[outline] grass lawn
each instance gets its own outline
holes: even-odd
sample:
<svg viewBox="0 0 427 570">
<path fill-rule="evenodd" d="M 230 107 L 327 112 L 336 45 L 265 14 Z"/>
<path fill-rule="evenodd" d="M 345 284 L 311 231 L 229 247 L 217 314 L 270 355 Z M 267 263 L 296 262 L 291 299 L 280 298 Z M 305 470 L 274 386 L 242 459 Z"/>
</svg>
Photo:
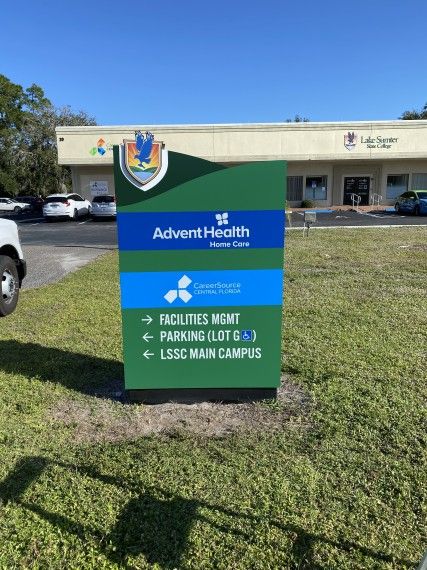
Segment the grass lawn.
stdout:
<svg viewBox="0 0 427 570">
<path fill-rule="evenodd" d="M 239 432 L 223 438 L 208 438 L 177 431 L 174 435 L 122 440 L 99 439 L 92 421 L 93 440 L 79 438 L 79 426 L 67 412 L 72 404 L 84 409 L 88 419 L 99 404 L 92 391 L 122 377 L 121 338 L 116 255 L 110 254 L 54 285 L 23 292 L 17 312 L 0 323 L 0 568 L 98 569 L 107 568 L 206 569 L 415 569 L 426 547 L 427 481 L 426 442 L 426 305 L 427 233 L 423 228 L 312 231 L 308 239 L 293 231 L 287 238 L 287 263 L 282 372 L 310 399 L 304 412 L 292 417 L 278 432 Z M 114 401 L 107 410 L 111 420 L 125 427 L 130 407 Z M 277 413 L 277 404 L 270 404 L 271 414 Z M 52 411 L 62 409 L 62 417 Z"/>
</svg>

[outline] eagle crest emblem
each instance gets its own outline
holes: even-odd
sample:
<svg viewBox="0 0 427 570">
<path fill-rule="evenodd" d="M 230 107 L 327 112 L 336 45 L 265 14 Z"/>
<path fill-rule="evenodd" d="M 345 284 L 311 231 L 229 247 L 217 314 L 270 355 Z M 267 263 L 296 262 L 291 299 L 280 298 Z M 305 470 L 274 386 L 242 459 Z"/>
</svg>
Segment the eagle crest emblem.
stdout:
<svg viewBox="0 0 427 570">
<path fill-rule="evenodd" d="M 167 160 L 165 162 L 165 154 L 163 142 L 155 141 L 152 133 L 147 131 L 144 133 L 139 130 L 135 132 L 135 140 L 123 140 L 122 163 L 122 170 L 129 180 L 129 174 L 133 183 L 137 182 L 137 186 L 144 190 L 148 189 L 158 182 L 162 177 L 155 181 L 159 174 L 164 173 Z"/>
<path fill-rule="evenodd" d="M 350 151 L 354 149 L 356 145 L 357 141 L 357 136 L 358 135 L 353 132 L 348 132 L 344 137 L 344 144 L 345 148 Z"/>
</svg>

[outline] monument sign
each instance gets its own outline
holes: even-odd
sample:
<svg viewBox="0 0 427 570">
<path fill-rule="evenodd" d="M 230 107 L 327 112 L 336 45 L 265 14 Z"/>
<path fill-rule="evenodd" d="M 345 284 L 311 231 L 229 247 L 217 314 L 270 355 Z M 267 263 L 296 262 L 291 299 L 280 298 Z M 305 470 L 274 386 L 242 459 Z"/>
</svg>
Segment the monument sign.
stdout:
<svg viewBox="0 0 427 570">
<path fill-rule="evenodd" d="M 169 151 L 149 133 L 136 132 L 135 139 L 114 147 L 114 160 L 117 207 L 125 385 L 132 399 L 147 401 L 185 400 L 190 398 L 234 400 L 248 398 L 274 397 L 280 381 L 284 227 L 285 223 L 286 163 L 282 161 L 258 162 L 229 167 L 190 156 Z"/>
</svg>

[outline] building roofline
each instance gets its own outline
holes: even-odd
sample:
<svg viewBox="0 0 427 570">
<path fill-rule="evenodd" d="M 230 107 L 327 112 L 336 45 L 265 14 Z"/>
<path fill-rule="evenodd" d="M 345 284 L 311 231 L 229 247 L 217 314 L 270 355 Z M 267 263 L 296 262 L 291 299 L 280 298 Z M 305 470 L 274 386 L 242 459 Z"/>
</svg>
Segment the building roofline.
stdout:
<svg viewBox="0 0 427 570">
<path fill-rule="evenodd" d="M 227 123 L 205 124 L 168 124 L 146 125 L 142 124 L 124 125 L 104 125 L 82 126 L 66 126 L 56 127 L 56 133 L 105 131 L 112 132 L 131 131 L 140 129 L 149 130 L 191 131 L 242 130 L 272 130 L 276 129 L 285 130 L 293 130 L 297 129 L 306 130 L 326 128 L 335 129 L 340 129 L 364 127 L 373 128 L 377 127 L 382 128 L 387 127 L 396 128 L 427 126 L 427 120 L 383 120 L 379 121 L 357 121 L 323 122 L 298 122 L 260 123 Z"/>
</svg>

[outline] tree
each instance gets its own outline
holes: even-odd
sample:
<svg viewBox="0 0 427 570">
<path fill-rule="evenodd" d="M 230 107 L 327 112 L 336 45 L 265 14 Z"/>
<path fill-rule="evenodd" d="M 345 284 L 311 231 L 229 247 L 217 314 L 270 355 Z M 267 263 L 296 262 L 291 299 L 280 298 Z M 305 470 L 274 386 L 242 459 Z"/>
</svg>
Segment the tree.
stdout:
<svg viewBox="0 0 427 570">
<path fill-rule="evenodd" d="M 412 120 L 427 119 L 427 102 L 422 109 L 420 111 L 414 110 L 405 111 L 399 118 L 403 120 Z"/>
<path fill-rule="evenodd" d="M 294 123 L 305 122 L 310 122 L 310 119 L 301 116 L 297 114 L 296 114 L 294 118 L 292 119 L 289 118 L 287 119 L 286 120 L 287 123 L 291 123 L 296 122 Z"/>
<path fill-rule="evenodd" d="M 95 119 L 89 116 L 84 111 L 73 112 L 69 106 L 58 108 L 49 105 L 42 108 L 32 116 L 32 121 L 27 125 L 26 134 L 27 155 L 26 160 L 26 169 L 25 194 L 31 193 L 37 188 L 37 194 L 45 195 L 63 190 L 64 185 L 71 188 L 71 172 L 69 167 L 58 165 L 55 127 L 62 126 L 96 125 Z"/>
<path fill-rule="evenodd" d="M 97 121 L 82 111 L 73 112 L 71 107 L 55 108 L 46 97 L 41 87 L 34 84 L 26 89 L 19 85 L 13 83 L 6 77 L 0 74 L 0 194 L 15 195 L 19 193 L 25 194 L 44 195 L 62 190 L 63 184 L 71 186 L 71 177 L 69 167 L 58 166 L 55 127 L 67 125 L 95 125 Z"/>
</svg>

